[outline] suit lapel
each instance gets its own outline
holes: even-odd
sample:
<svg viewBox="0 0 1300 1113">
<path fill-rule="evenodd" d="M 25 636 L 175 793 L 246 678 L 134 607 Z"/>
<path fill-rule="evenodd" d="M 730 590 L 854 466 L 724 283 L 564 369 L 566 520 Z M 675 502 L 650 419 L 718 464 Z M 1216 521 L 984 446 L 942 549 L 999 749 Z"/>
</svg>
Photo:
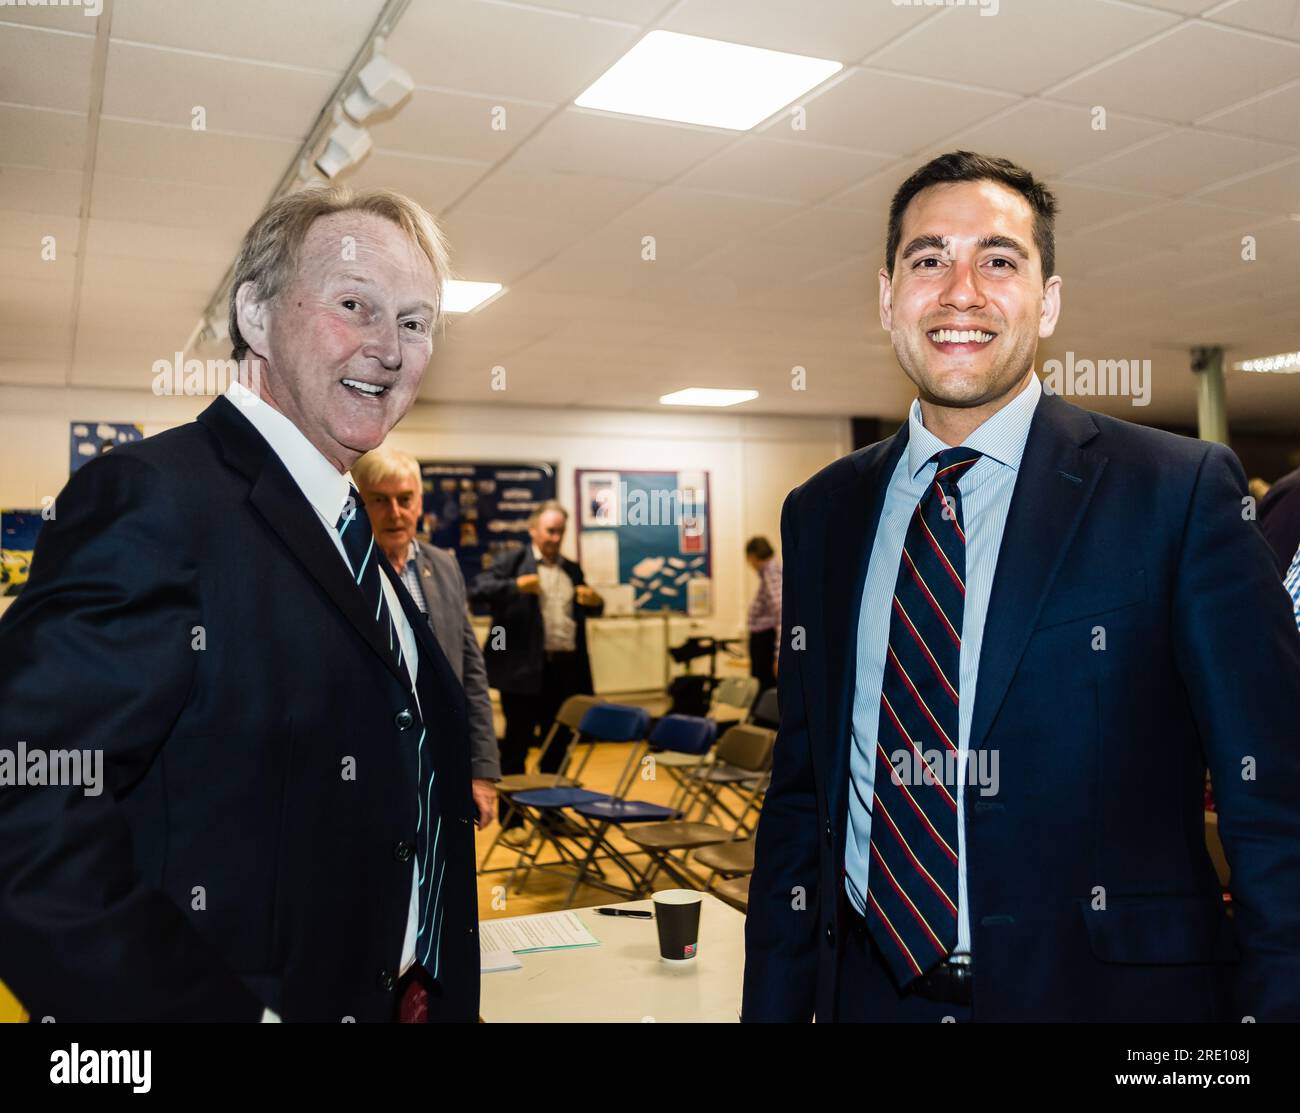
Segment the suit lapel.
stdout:
<svg viewBox="0 0 1300 1113">
<path fill-rule="evenodd" d="M 316 512 L 266 441 L 224 396 L 213 402 L 198 418 L 215 435 L 226 461 L 252 481 L 250 502 L 391 671 L 405 686 L 410 682 L 377 625 L 373 615 Z"/>
<path fill-rule="evenodd" d="M 821 619 L 824 632 L 826 738 L 832 747 L 830 782 L 836 794 L 832 814 L 839 815 L 846 804 L 847 764 L 851 726 L 851 708 L 855 689 L 858 628 L 864 582 L 889 480 L 908 441 L 906 423 L 892 437 L 854 459 L 856 474 L 843 486 L 829 492 L 824 544 Z"/>
<path fill-rule="evenodd" d="M 1018 666 L 1046 596 L 1088 506 L 1107 459 L 1082 447 L 1097 434 L 1096 424 L 1086 412 L 1045 393 L 1036 408 L 1013 493 L 1001 545 L 984 628 L 969 746 L 973 752 L 983 744 Z"/>
</svg>

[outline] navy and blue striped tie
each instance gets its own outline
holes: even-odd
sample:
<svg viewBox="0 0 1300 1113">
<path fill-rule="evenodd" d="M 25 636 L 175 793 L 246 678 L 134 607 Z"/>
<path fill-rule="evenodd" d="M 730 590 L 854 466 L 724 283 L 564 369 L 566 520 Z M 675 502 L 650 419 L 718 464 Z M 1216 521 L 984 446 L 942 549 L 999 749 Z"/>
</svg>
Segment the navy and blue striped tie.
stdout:
<svg viewBox="0 0 1300 1113">
<path fill-rule="evenodd" d="M 958 866 L 957 785 L 943 773 L 955 769 L 959 742 L 959 667 L 965 591 L 965 538 L 957 482 L 981 455 L 973 449 L 951 448 L 936 454 L 937 471 L 915 509 L 906 534 L 894 595 L 882 688 L 869 852 L 867 918 L 870 931 L 901 988 L 948 957 L 957 940 Z"/>
<path fill-rule="evenodd" d="M 438 975 L 440 941 L 443 913 L 440 899 L 445 864 L 439 853 L 441 821 L 433 788 L 435 773 L 432 760 L 432 746 L 422 715 L 415 687 L 412 682 L 411 693 L 414 710 L 411 732 L 416 738 L 418 817 L 416 840 L 418 897 L 418 929 L 415 958 L 435 979 Z M 386 558 L 375 542 L 368 516 L 364 511 L 358 491 L 350 486 L 350 494 L 336 527 L 358 586 L 381 632 L 385 632 L 398 669 L 409 677 L 399 631 L 391 615 L 382 587 L 383 575 L 377 562 Z"/>
</svg>

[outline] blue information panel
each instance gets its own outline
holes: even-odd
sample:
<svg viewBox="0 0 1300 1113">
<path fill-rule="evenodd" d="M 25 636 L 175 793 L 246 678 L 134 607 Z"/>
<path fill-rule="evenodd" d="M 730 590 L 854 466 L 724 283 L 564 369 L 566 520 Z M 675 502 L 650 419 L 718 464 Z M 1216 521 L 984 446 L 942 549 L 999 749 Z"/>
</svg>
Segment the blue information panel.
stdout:
<svg viewBox="0 0 1300 1113">
<path fill-rule="evenodd" d="M 578 469 L 576 475 L 579 528 L 579 553 L 588 581 L 599 584 L 617 583 L 630 589 L 626 602 L 633 611 L 671 611 L 703 615 L 712 612 L 709 498 L 709 475 L 703 470 L 653 471 Z"/>
<path fill-rule="evenodd" d="M 467 584 L 482 570 L 490 567 L 498 555 L 528 542 L 527 518 L 539 504 L 556 497 L 556 465 L 551 463 L 489 463 L 442 461 L 421 461 L 423 488 L 423 516 L 419 532 L 435 546 L 455 551 Z"/>
</svg>

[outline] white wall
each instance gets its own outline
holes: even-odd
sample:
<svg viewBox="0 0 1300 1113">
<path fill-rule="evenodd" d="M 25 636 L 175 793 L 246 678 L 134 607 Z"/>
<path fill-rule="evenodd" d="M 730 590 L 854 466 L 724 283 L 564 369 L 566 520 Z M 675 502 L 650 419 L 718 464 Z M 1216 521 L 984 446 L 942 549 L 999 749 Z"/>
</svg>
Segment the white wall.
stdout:
<svg viewBox="0 0 1300 1113">
<path fill-rule="evenodd" d="M 541 460 L 558 462 L 558 499 L 573 509 L 575 468 L 707 469 L 710 479 L 715 613 L 712 619 L 674 621 L 669 641 L 678 643 L 690 628 L 725 636 L 743 635 L 745 612 L 756 582 L 743 557 L 747 537 L 764 533 L 779 549 L 779 516 L 786 492 L 851 447 L 849 419 L 747 416 L 731 413 L 658 413 L 517 407 L 508 405 L 419 404 L 390 436 L 391 443 L 419 457 L 494 461 Z M 57 389 L 0 386 L 0 507 L 40 507 L 42 495 L 57 495 L 68 477 L 69 425 L 72 421 L 141 421 L 147 435 L 192 419 L 210 400 L 80 388 Z M 657 686 L 662 682 L 663 628 L 660 620 L 610 619 L 593 632 L 593 660 L 598 688 L 607 691 Z M 563 546 L 570 557 L 576 555 L 572 527 Z"/>
</svg>

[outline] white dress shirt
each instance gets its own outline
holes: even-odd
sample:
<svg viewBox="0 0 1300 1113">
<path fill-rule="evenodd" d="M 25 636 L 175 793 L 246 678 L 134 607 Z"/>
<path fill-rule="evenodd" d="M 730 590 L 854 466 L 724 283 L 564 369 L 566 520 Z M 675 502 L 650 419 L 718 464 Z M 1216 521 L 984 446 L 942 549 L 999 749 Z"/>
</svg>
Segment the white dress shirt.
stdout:
<svg viewBox="0 0 1300 1113">
<path fill-rule="evenodd" d="M 288 418 L 260 399 L 237 381 L 232 381 L 225 395 L 269 444 L 313 508 L 343 561 L 351 568 L 336 525 L 344 509 L 352 486 L 350 475 L 340 474 Z M 418 670 L 418 644 L 391 582 L 381 573 L 380 580 L 388 608 L 396 624 L 414 698 Z M 413 861 L 410 903 L 400 971 L 404 973 L 414 962 L 418 922 L 418 903 L 417 864 Z M 279 1022 L 279 1017 L 267 1008 L 262 1022 Z M 360 506 L 357 513 L 365 513 L 365 506 Z"/>
<path fill-rule="evenodd" d="M 559 559 L 552 563 L 545 561 L 539 548 L 534 544 L 533 551 L 539 575 L 541 611 L 544 625 L 544 650 L 548 652 L 570 652 L 576 650 L 576 621 L 573 616 L 574 585 Z"/>
</svg>

